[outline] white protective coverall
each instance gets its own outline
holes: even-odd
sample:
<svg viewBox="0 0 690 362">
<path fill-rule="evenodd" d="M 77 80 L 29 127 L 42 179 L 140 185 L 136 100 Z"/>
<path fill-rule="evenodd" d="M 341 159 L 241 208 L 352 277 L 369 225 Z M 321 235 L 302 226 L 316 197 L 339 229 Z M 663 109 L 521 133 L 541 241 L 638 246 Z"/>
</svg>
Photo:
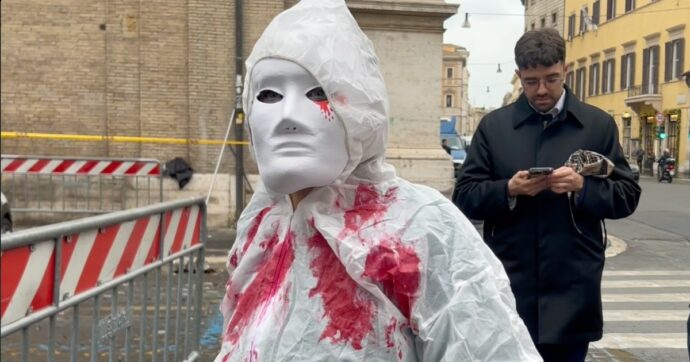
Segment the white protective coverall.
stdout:
<svg viewBox="0 0 690 362">
<path fill-rule="evenodd" d="M 216 361 L 521 361 L 541 360 L 517 311 L 505 271 L 465 216 L 438 191 L 397 178 L 393 167 L 384 162 L 389 107 L 386 88 L 372 44 L 356 24 L 343 0 L 304 0 L 276 17 L 265 30 L 247 61 L 247 76 L 243 98 L 252 128 L 251 109 L 256 94 L 251 81 L 252 67 L 263 58 L 278 58 L 295 62 L 314 76 L 324 90 L 338 121 L 344 124 L 349 159 L 341 175 L 330 185 L 314 188 L 294 209 L 288 196 L 263 187 L 257 190 L 239 219 L 236 240 L 229 254 L 228 267 L 230 276 L 221 308 L 224 315 L 222 346 Z"/>
</svg>

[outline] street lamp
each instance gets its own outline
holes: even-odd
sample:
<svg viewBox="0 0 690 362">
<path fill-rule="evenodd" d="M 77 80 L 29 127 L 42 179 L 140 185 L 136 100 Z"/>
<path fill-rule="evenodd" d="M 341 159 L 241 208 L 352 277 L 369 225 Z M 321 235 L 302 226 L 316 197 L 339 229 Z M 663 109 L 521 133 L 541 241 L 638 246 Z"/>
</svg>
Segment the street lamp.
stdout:
<svg viewBox="0 0 690 362">
<path fill-rule="evenodd" d="M 462 26 L 464 28 L 470 28 L 470 24 L 468 18 L 468 14 L 466 11 L 465 15 L 465 19 L 464 22 Z"/>
</svg>

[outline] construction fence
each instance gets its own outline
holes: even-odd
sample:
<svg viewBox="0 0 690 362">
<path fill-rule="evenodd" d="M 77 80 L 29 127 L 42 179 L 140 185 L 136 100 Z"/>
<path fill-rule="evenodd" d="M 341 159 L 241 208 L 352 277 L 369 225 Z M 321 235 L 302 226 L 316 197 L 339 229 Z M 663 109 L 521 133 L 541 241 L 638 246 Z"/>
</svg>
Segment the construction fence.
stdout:
<svg viewBox="0 0 690 362">
<path fill-rule="evenodd" d="M 203 198 L 192 198 L 163 203 L 24 230 L 3 235 L 0 254 L 1 302 L 1 329 L 2 349 L 0 357 L 3 361 L 83 361 L 133 361 L 193 361 L 199 359 L 202 307 L 202 291 L 205 245 L 207 236 L 205 203 Z"/>
</svg>

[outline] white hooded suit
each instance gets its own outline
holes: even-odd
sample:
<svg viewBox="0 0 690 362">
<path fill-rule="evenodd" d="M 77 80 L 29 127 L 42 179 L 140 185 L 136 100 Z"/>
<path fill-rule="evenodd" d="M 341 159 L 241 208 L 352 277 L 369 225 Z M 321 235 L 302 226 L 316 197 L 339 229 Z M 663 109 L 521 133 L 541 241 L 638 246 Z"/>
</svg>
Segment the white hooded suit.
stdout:
<svg viewBox="0 0 690 362">
<path fill-rule="evenodd" d="M 500 263 L 483 242 L 473 226 L 452 203 L 435 190 L 396 178 L 394 169 L 384 162 L 388 115 L 388 100 L 385 84 L 371 43 L 357 25 L 342 0 L 304 0 L 276 17 L 261 36 L 246 63 L 247 71 L 243 101 L 252 127 L 251 109 L 256 93 L 251 78 L 253 66 L 264 58 L 279 58 L 297 63 L 314 76 L 324 90 L 338 122 L 344 123 L 348 161 L 343 171 L 332 184 L 313 189 L 294 210 L 288 196 L 266 188 L 258 189 L 239 219 L 236 241 L 228 257 L 229 279 L 222 305 L 224 317 L 223 343 L 216 361 L 520 361 L 541 360 L 517 312 L 507 276 Z"/>
</svg>

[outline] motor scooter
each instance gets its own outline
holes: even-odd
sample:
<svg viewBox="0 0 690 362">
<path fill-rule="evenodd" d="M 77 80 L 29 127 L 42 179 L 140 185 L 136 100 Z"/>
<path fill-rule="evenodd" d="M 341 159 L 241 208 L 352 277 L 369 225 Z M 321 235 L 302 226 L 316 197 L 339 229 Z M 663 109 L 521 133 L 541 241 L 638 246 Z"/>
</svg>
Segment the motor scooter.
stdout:
<svg viewBox="0 0 690 362">
<path fill-rule="evenodd" d="M 673 158 L 667 158 L 663 164 L 659 166 L 659 168 L 657 176 L 658 182 L 667 181 L 671 184 L 675 175 L 675 166 L 676 160 Z"/>
</svg>

